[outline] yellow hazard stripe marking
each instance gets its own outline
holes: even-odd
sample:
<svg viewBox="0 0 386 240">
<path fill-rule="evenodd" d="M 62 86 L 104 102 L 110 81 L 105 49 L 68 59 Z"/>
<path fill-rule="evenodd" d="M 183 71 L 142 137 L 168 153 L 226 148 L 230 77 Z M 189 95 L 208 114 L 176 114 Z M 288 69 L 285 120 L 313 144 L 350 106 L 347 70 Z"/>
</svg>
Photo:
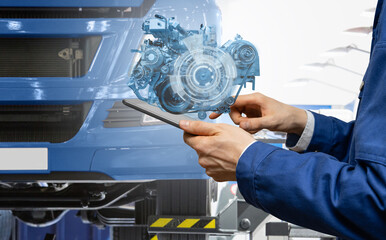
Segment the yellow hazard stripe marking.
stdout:
<svg viewBox="0 0 386 240">
<path fill-rule="evenodd" d="M 156 235 L 152 237 L 151 240 L 158 240 L 158 239 L 157 235 Z"/>
<path fill-rule="evenodd" d="M 212 221 L 207 224 L 204 228 L 207 229 L 215 229 L 216 227 L 216 223 L 214 218 Z"/>
<path fill-rule="evenodd" d="M 159 218 L 158 220 L 153 223 L 150 227 L 162 227 L 166 226 L 169 222 L 173 220 L 173 218 Z"/>
<path fill-rule="evenodd" d="M 201 219 L 187 219 L 185 220 L 180 224 L 176 227 L 179 228 L 190 228 L 200 220 Z"/>
</svg>

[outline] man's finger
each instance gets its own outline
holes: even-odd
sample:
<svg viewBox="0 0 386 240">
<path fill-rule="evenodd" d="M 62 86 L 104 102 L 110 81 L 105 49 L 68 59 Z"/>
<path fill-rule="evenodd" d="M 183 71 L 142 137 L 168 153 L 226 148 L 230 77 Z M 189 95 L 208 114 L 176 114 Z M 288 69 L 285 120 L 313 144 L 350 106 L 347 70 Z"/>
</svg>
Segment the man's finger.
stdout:
<svg viewBox="0 0 386 240">
<path fill-rule="evenodd" d="M 194 135 L 207 136 L 211 136 L 218 132 L 217 131 L 216 124 L 212 123 L 209 123 L 201 121 L 195 121 L 181 120 L 179 123 L 180 127 L 186 132 Z"/>
<path fill-rule="evenodd" d="M 184 132 L 183 137 L 184 142 L 188 145 L 192 147 L 194 147 L 198 141 L 197 138 L 198 136 L 190 134 L 191 133 Z"/>
<path fill-rule="evenodd" d="M 246 118 L 244 116 L 243 118 L 241 112 L 238 111 L 234 109 L 231 109 L 231 112 L 229 114 L 230 117 L 235 124 L 239 125 L 242 120 Z"/>
<path fill-rule="evenodd" d="M 270 126 L 267 120 L 267 118 L 263 117 L 259 117 L 261 118 L 249 118 L 251 119 L 246 118 L 240 122 L 239 126 L 243 129 L 249 132 L 254 131 L 260 131 L 260 130 L 265 128 L 269 128 Z"/>
<path fill-rule="evenodd" d="M 206 159 L 208 159 L 208 147 L 209 143 L 208 142 L 211 137 L 206 136 L 202 136 L 192 135 L 186 132 L 184 132 L 183 138 L 185 143 L 196 151 L 198 156 L 199 156 L 199 160 Z"/>
<path fill-rule="evenodd" d="M 197 135 L 193 135 L 189 133 L 185 132 L 184 131 L 183 138 L 186 143 L 187 141 L 188 140 L 192 138 L 193 137 Z"/>
<path fill-rule="evenodd" d="M 261 102 L 262 97 L 264 97 L 265 96 L 259 93 L 253 93 L 255 94 L 242 95 L 238 96 L 237 100 L 236 101 L 232 106 L 235 107 L 243 107 L 247 105 L 253 105 L 260 104 Z"/>
<path fill-rule="evenodd" d="M 222 115 L 221 113 L 212 112 L 209 116 L 210 119 L 215 119 Z"/>
</svg>

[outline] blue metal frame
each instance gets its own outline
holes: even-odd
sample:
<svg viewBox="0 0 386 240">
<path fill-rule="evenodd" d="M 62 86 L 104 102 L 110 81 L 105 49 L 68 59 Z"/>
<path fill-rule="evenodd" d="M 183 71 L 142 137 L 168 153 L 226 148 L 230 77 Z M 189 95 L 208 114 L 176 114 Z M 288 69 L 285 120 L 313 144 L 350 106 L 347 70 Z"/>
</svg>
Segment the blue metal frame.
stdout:
<svg viewBox="0 0 386 240">
<path fill-rule="evenodd" d="M 155 14 L 162 14 L 169 17 L 174 15 L 178 21 L 190 28 L 198 29 L 201 23 L 219 26 L 221 15 L 214 1 L 201 0 L 191 1 L 167 0 L 158 0 L 144 18 L 84 19 L 0 19 L 0 37 L 78 37 L 94 35 L 102 36 L 102 40 L 88 73 L 80 78 L 0 78 L 0 104 L 39 104 L 72 103 L 88 101 L 92 101 L 92 106 L 84 123 L 77 135 L 69 141 L 62 143 L 15 143 L 1 142 L 0 147 L 5 148 L 41 147 L 48 148 L 49 166 L 48 172 L 60 171 L 73 172 L 81 171 L 102 172 L 118 180 L 125 180 L 207 178 L 202 168 L 198 165 L 196 153 L 184 144 L 182 138 L 182 131 L 170 126 L 164 125 L 124 128 L 103 128 L 103 121 L 108 115 L 107 110 L 111 108 L 115 102 L 125 98 L 134 98 L 135 96 L 127 85 L 134 55 L 130 50 L 138 48 L 143 36 L 141 26 L 143 20 Z M 35 6 L 36 1 L 2 1 L 0 6 Z M 38 6 L 70 6 L 72 1 L 40 1 Z M 133 0 L 125 1 L 108 1 L 109 6 L 117 6 L 124 3 L 136 6 L 142 2 Z M 101 6 L 102 1 L 75 1 L 80 6 Z M 40 173 L 35 171 L 0 171 L 0 174 L 19 173 Z"/>
</svg>

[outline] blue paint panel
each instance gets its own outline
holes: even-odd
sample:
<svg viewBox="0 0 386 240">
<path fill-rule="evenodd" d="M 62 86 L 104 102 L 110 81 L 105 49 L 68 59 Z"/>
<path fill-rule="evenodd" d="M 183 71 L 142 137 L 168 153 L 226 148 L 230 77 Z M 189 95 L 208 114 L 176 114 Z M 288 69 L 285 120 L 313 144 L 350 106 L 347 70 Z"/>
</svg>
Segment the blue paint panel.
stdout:
<svg viewBox="0 0 386 240">
<path fill-rule="evenodd" d="M 198 163 L 198 158 L 196 152 L 185 145 L 177 145 L 175 146 L 158 147 L 154 146 L 145 148 L 111 149 L 98 150 L 95 154 L 91 169 L 91 171 L 100 172 L 107 172 L 116 179 L 120 179 L 125 176 L 129 175 L 131 179 L 170 179 L 177 178 L 183 174 L 185 178 L 206 178 L 202 167 Z"/>
<path fill-rule="evenodd" d="M 137 7 L 142 4 L 143 0 L 85 0 L 79 0 L 75 1 L 63 0 L 1 0 L 0 5 L 2 7 L 122 7 L 120 6 L 127 7 Z"/>
<path fill-rule="evenodd" d="M 20 221 L 17 221 L 17 240 L 43 240 L 47 234 L 56 234 L 56 240 L 110 240 L 110 228 L 100 229 L 92 225 L 87 224 L 83 224 L 80 218 L 76 216 L 77 211 L 69 211 L 59 222 L 53 225 L 46 227 L 31 227 L 27 225 Z"/>
</svg>

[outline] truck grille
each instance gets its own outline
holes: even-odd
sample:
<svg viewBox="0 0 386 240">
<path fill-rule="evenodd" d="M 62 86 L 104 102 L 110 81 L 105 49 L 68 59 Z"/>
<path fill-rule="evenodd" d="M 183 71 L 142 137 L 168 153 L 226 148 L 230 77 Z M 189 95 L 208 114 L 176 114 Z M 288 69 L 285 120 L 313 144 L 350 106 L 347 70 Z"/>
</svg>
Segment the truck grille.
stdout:
<svg viewBox="0 0 386 240">
<path fill-rule="evenodd" d="M 81 38 L 0 38 L 0 77 L 80 77 L 86 74 L 93 60 L 101 40 L 101 36 L 92 36 Z"/>
<path fill-rule="evenodd" d="M 107 110 L 109 113 L 107 119 L 103 120 L 105 128 L 117 128 L 134 127 L 154 125 L 162 125 L 167 123 L 165 123 L 143 113 L 142 113 L 123 104 L 121 100 L 114 103 L 113 107 Z"/>
<path fill-rule="evenodd" d="M 0 7 L 0 18 L 16 19 L 27 18 L 141 18 L 145 16 L 154 4 L 156 0 L 144 0 L 141 6 L 135 7 L 68 7 Z M 109 1 L 106 1 L 107 6 Z"/>
<path fill-rule="evenodd" d="M 67 141 L 74 137 L 81 127 L 86 117 L 91 106 L 91 101 L 79 104 L 69 105 L 0 105 L 0 142 L 44 142 L 59 143 Z"/>
<path fill-rule="evenodd" d="M 108 117 L 104 120 L 103 120 L 105 129 L 106 128 L 111 128 L 132 127 L 136 127 L 141 126 L 141 123 L 144 116 L 145 115 L 140 112 L 135 110 L 124 105 L 123 105 L 122 101 L 118 101 L 114 103 L 113 107 L 107 110 L 109 112 Z"/>
</svg>

